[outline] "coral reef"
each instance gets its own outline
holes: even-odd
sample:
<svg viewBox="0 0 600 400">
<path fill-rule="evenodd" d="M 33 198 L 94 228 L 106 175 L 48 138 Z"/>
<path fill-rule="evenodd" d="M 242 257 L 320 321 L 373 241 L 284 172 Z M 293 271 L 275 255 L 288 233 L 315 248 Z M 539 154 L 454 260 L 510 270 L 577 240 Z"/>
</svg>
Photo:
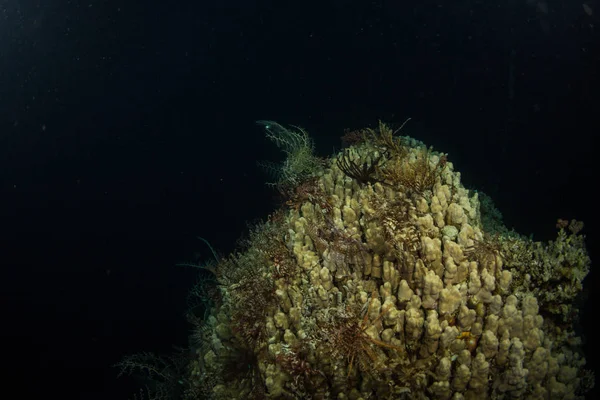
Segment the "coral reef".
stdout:
<svg viewBox="0 0 600 400">
<path fill-rule="evenodd" d="M 205 319 L 195 319 L 194 356 L 189 365 L 187 398 L 240 399 L 581 399 L 595 379 L 586 369 L 580 341 L 573 328 L 578 314 L 573 304 L 590 266 L 579 224 L 559 223 L 558 239 L 548 244 L 538 243 L 504 229 L 484 230 L 478 193 L 466 189 L 446 155 L 441 154 L 408 137 L 398 137 L 383 123 L 376 128 L 351 132 L 352 145 L 318 167 L 311 155 L 301 153 L 310 166 L 280 172 L 290 197 L 286 206 L 252 229 L 238 252 L 220 261 L 213 270 L 220 294 Z M 274 141 L 299 137 L 299 148 L 308 149 L 304 131 L 293 137 L 285 127 L 262 121 Z M 294 154 L 294 143 L 289 144 L 288 154 Z"/>
</svg>

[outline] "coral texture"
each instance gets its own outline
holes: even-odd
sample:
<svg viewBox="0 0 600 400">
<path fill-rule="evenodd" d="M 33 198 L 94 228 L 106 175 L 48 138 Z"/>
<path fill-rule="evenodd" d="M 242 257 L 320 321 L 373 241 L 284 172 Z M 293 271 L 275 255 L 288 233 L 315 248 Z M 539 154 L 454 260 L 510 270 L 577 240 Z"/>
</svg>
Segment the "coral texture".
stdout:
<svg viewBox="0 0 600 400">
<path fill-rule="evenodd" d="M 189 398 L 201 395 L 215 399 L 514 399 L 577 399 L 593 384 L 593 375 L 585 369 L 580 339 L 574 332 L 578 309 L 572 305 L 590 266 L 579 224 L 559 224 L 558 238 L 552 243 L 538 243 L 508 230 L 496 221 L 486 224 L 478 193 L 466 189 L 446 155 L 438 153 L 407 137 L 397 137 L 382 123 L 375 129 L 365 129 L 348 134 L 354 145 L 325 162 L 318 172 L 283 190 L 289 197 L 285 207 L 271 215 L 268 221 L 253 227 L 238 252 L 224 259 L 212 270 L 219 285 L 206 318 L 196 319 L 195 356 L 189 367 Z"/>
</svg>

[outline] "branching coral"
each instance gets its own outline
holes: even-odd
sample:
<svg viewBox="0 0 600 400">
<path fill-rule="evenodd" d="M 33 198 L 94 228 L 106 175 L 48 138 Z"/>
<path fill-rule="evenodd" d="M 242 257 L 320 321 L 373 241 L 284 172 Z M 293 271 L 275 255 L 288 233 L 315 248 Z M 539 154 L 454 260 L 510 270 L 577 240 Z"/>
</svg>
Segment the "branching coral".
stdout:
<svg viewBox="0 0 600 400">
<path fill-rule="evenodd" d="M 568 230 L 566 225 L 558 225 L 559 230 L 557 239 L 546 244 L 529 241 L 508 241 L 519 251 L 511 251 L 507 262 L 512 268 L 515 279 L 514 290 L 518 292 L 531 292 L 537 297 L 542 311 L 561 325 L 570 324 L 578 315 L 578 308 L 573 306 L 573 302 L 582 289 L 582 281 L 589 272 L 591 262 L 585 249 L 584 236 L 579 232 L 583 225 L 575 221 Z"/>
</svg>

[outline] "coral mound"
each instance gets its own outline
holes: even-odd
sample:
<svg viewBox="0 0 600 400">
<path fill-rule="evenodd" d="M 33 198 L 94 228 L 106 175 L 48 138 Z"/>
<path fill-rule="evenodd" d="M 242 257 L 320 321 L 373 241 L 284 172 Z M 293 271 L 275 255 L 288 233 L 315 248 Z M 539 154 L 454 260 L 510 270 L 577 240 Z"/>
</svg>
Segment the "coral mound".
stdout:
<svg viewBox="0 0 600 400">
<path fill-rule="evenodd" d="M 238 399 L 578 399 L 593 385 L 593 375 L 585 369 L 580 339 L 574 332 L 578 309 L 573 304 L 590 266 L 578 222 L 560 223 L 557 241 L 540 244 L 506 229 L 493 214 L 484 197 L 465 188 L 446 155 L 435 152 L 409 137 L 398 137 L 383 123 L 376 128 L 351 132 L 346 136 L 353 144 L 330 159 L 314 163 L 300 175 L 277 183 L 289 201 L 265 222 L 253 227 L 239 251 L 220 261 L 213 270 L 219 288 L 211 293 L 212 307 L 205 318 L 196 318 L 195 356 L 189 367 L 189 398 Z M 295 133 L 277 125 L 281 141 Z M 288 158 L 295 156 L 293 145 L 287 149 Z M 289 170 L 279 176 L 292 176 Z"/>
</svg>

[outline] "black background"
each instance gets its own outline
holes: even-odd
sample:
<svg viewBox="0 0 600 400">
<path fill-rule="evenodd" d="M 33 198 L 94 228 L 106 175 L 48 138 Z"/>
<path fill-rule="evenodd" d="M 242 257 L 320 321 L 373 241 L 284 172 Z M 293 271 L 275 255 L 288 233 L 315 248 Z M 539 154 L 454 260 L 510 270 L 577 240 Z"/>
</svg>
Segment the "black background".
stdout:
<svg viewBox="0 0 600 400">
<path fill-rule="evenodd" d="M 196 271 L 174 266 L 178 262 L 210 257 L 210 253 L 195 236 L 203 236 L 222 254 L 230 252 L 250 221 L 265 217 L 277 207 L 276 193 L 263 184 L 267 178 L 255 163 L 281 157 L 253 121 L 263 118 L 304 127 L 315 139 L 320 156 L 340 149 L 342 130 L 375 125 L 380 118 L 397 126 L 411 116 L 403 132 L 447 153 L 468 187 L 491 194 L 509 227 L 542 241 L 554 238 L 556 218 L 583 219 L 592 260 L 598 257 L 597 182 L 595 136 L 598 132 L 599 46 L 598 2 L 584 5 L 567 1 L 442 2 L 342 1 L 184 1 L 176 2 L 61 1 L 0 3 L 0 218 L 2 378 L 19 398 L 127 399 L 137 390 L 133 381 L 116 377 L 117 370 L 110 367 L 124 355 L 144 351 L 170 353 L 173 345 L 186 346 L 189 327 L 184 318 L 186 292 L 196 279 Z M 598 297 L 596 271 L 586 281 L 587 306 L 582 309 L 590 369 L 596 367 L 593 324 Z"/>
</svg>

